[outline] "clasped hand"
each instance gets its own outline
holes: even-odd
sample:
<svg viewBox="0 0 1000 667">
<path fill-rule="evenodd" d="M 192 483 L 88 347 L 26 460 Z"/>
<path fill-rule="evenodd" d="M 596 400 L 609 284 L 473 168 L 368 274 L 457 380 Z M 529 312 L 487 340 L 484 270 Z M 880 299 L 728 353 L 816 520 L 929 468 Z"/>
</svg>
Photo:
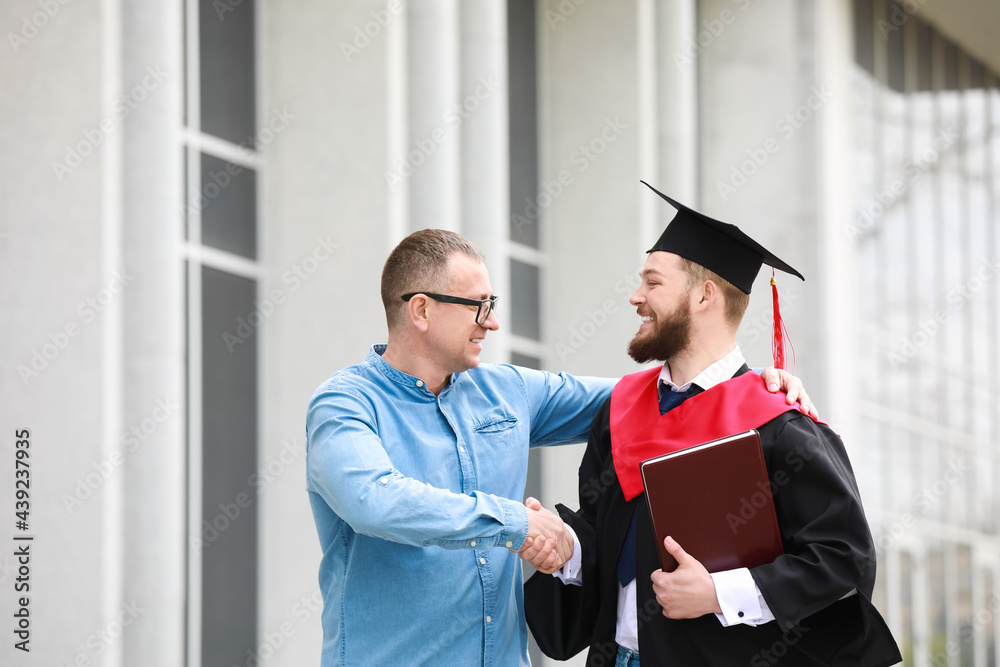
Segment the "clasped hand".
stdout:
<svg viewBox="0 0 1000 667">
<path fill-rule="evenodd" d="M 540 572 L 551 574 L 562 567 L 573 556 L 574 542 L 572 534 L 566 525 L 559 516 L 541 506 L 539 500 L 529 497 L 524 502 L 527 512 L 529 525 L 527 538 L 518 552 L 520 557 L 531 564 Z"/>
</svg>

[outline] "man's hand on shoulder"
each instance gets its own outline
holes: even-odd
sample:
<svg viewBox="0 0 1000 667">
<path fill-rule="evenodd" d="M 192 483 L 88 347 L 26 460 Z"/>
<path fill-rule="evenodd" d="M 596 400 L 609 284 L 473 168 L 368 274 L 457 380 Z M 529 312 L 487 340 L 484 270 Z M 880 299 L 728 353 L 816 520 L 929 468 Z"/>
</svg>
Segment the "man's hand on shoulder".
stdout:
<svg viewBox="0 0 1000 667">
<path fill-rule="evenodd" d="M 770 367 L 761 371 L 761 377 L 766 384 L 768 390 L 773 393 L 780 391 L 786 392 L 786 402 L 790 405 L 799 402 L 799 411 L 815 419 L 819 418 L 818 412 L 805 390 L 803 382 L 797 377 L 784 370 Z"/>
<path fill-rule="evenodd" d="M 573 554 L 574 542 L 570 531 L 559 516 L 544 508 L 536 499 L 529 497 L 524 502 L 528 512 L 529 529 L 527 537 L 519 552 L 520 558 L 531 563 L 537 570 L 546 574 L 551 574 L 562 567 Z"/>
</svg>

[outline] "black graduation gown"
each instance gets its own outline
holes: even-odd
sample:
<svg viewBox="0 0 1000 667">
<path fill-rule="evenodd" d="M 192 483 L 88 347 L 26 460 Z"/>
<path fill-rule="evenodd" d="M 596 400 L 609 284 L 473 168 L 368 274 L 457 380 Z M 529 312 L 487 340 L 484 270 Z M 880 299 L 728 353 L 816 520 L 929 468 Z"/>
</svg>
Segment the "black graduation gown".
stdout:
<svg viewBox="0 0 1000 667">
<path fill-rule="evenodd" d="M 526 584 L 524 602 L 528 625 L 544 654 L 562 661 L 589 647 L 587 666 L 613 665 L 616 649 L 617 561 L 633 512 L 637 512 L 636 569 L 639 652 L 643 667 L 671 666 L 732 665 L 806 667 L 824 665 L 879 667 L 902 661 L 894 638 L 870 600 L 875 578 L 875 551 L 854 475 L 841 439 L 830 429 L 793 410 L 758 428 L 773 493 L 785 554 L 773 562 L 750 570 L 776 620 L 756 627 L 744 625 L 724 627 L 712 613 L 696 619 L 676 620 L 665 618 L 653 592 L 650 574 L 660 568 L 644 493 L 626 503 L 612 463 L 609 419 L 610 398 L 596 414 L 580 471 L 580 511 L 574 512 L 557 505 L 561 517 L 574 529 L 581 543 L 583 586 L 566 585 L 553 576 L 536 572 Z M 854 588 L 858 594 L 840 600 Z"/>
</svg>

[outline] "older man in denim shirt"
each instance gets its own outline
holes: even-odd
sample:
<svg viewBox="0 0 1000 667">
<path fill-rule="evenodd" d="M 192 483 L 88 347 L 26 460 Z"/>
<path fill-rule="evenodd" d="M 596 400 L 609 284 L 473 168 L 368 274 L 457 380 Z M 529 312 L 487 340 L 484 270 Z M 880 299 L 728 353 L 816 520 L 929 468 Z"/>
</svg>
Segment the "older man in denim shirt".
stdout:
<svg viewBox="0 0 1000 667">
<path fill-rule="evenodd" d="M 363 363 L 340 370 L 318 388 L 310 403 L 307 416 L 307 487 L 323 552 L 319 578 L 324 600 L 322 665 L 528 665 L 527 634 L 522 605 L 522 576 L 517 551 L 544 572 L 556 570 L 572 553 L 572 539 L 559 518 L 530 499 L 522 504 L 529 447 L 584 441 L 595 411 L 607 398 L 616 380 L 559 375 L 502 364 L 479 365 L 479 356 L 487 331 L 498 329 L 494 299 L 482 253 L 462 236 L 441 230 L 423 230 L 405 238 L 389 256 L 382 275 L 382 297 L 388 321 L 388 345 L 374 345 Z"/>
</svg>

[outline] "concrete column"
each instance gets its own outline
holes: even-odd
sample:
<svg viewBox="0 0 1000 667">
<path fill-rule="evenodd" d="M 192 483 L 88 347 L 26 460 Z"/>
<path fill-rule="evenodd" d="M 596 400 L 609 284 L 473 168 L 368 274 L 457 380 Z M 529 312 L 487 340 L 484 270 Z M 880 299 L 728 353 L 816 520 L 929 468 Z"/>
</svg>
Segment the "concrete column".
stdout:
<svg viewBox="0 0 1000 667">
<path fill-rule="evenodd" d="M 817 268 L 822 281 L 818 292 L 821 302 L 823 341 L 820 349 L 822 386 L 817 391 L 825 397 L 823 408 L 843 437 L 850 455 L 857 444 L 858 392 L 841 391 L 843 369 L 850 368 L 858 357 L 857 307 L 853 300 L 858 293 L 855 271 L 850 268 L 857 266 L 856 249 L 844 230 L 855 222 L 851 203 L 857 201 L 852 170 L 854 140 L 851 77 L 854 58 L 853 50 L 852 3 L 848 0 L 824 0 L 817 4 L 816 21 L 824 29 L 817 31 L 817 80 L 838 93 L 826 104 L 818 121 L 818 152 L 820 156 L 817 178 L 817 213 L 820 229 L 819 243 L 821 260 Z"/>
<path fill-rule="evenodd" d="M 459 125 L 460 152 L 461 232 L 480 247 L 486 255 L 493 291 L 502 296 L 498 312 L 501 328 L 491 334 L 482 354 L 483 362 L 509 362 L 510 286 L 507 252 L 509 233 L 509 182 L 507 40 L 505 2 L 488 3 L 463 3 L 460 7 L 460 32 L 458 62 L 446 67 L 460 66 L 457 116 L 451 115 Z"/>
<path fill-rule="evenodd" d="M 653 118 L 655 133 L 650 139 L 657 148 L 655 171 L 646 180 L 665 193 L 671 193 L 680 201 L 697 205 L 698 185 L 698 73 L 696 32 L 697 0 L 657 0 L 654 4 L 654 50 L 646 55 L 654 61 L 654 84 L 655 114 Z M 650 192 L 642 187 L 640 206 L 646 206 L 645 202 L 652 202 L 656 209 L 653 228 L 646 231 L 640 251 L 644 252 L 654 243 L 673 216 L 673 212 L 655 195 L 651 198 L 646 196 Z"/>
<path fill-rule="evenodd" d="M 701 89 L 701 209 L 707 214 L 735 224 L 806 276 L 807 283 L 778 272 L 782 311 L 797 354 L 796 374 L 805 378 L 812 398 L 822 407 L 828 393 L 818 382 L 825 370 L 822 351 L 828 336 L 839 332 L 824 328 L 824 278 L 820 248 L 818 137 L 827 103 L 850 96 L 850 90 L 831 88 L 831 82 L 817 79 L 815 36 L 817 32 L 815 3 L 798 0 L 736 4 L 728 0 L 702 0 L 699 4 L 698 36 Z M 764 266 L 754 286 L 751 301 L 740 330 L 740 342 L 751 366 L 771 366 L 769 268 Z"/>
<path fill-rule="evenodd" d="M 183 170 L 180 132 L 184 86 L 182 12 L 180 3 L 157 4 L 127 0 L 122 8 L 122 91 L 139 102 L 123 124 L 122 212 L 124 269 L 133 279 L 123 296 L 124 353 L 121 433 L 129 432 L 125 439 L 113 438 L 125 452 L 123 501 L 123 597 L 144 610 L 123 638 L 123 664 L 175 666 L 184 663 L 186 579 L 186 487 L 184 279 L 181 246 L 183 235 Z"/>
<path fill-rule="evenodd" d="M 460 163 L 462 134 L 456 113 L 461 65 L 459 58 L 459 4 L 457 0 L 428 0 L 407 5 L 407 70 L 408 138 L 405 159 L 413 171 L 408 180 L 410 231 L 431 227 L 460 231 L 461 217 Z"/>
</svg>

